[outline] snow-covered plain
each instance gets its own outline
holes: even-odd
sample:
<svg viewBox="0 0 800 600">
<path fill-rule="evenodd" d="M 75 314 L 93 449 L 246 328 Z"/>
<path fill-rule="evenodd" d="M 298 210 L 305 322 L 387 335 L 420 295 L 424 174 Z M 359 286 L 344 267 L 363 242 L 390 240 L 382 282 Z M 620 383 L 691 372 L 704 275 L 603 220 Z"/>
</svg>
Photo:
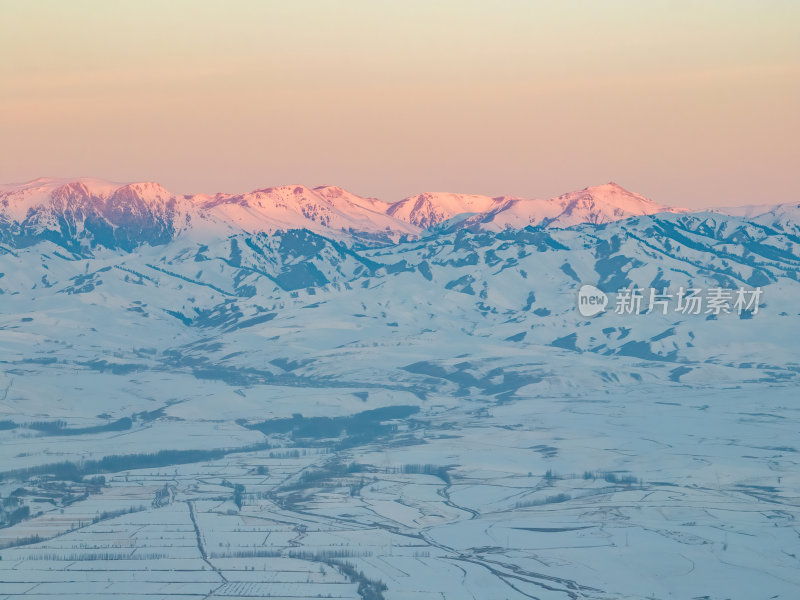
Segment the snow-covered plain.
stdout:
<svg viewBox="0 0 800 600">
<path fill-rule="evenodd" d="M 0 247 L 0 517 L 0 598 L 379 598 L 795 599 L 800 589 L 800 484 L 797 393 L 800 244 L 790 206 L 750 216 L 674 212 L 537 228 L 474 227 L 397 231 L 380 240 L 367 230 L 324 236 L 310 230 L 250 231 L 229 222 L 218 230 L 151 186 L 130 191 L 154 197 L 109 229 L 78 218 L 83 234 L 54 219 L 6 222 Z M 762 289 L 758 312 L 615 314 L 616 291 L 633 285 L 675 292 L 680 288 Z M 330 187 L 262 193 L 335 201 L 374 212 L 377 203 Z M 612 298 L 609 310 L 587 319 L 575 309 L 580 284 L 595 284 Z M 251 196 L 234 206 L 247 213 L 260 198 Z M 154 235 L 138 242 L 131 223 Z M 441 215 L 458 210 L 450 197 Z M 104 187 L 106 203 L 120 187 Z"/>
</svg>

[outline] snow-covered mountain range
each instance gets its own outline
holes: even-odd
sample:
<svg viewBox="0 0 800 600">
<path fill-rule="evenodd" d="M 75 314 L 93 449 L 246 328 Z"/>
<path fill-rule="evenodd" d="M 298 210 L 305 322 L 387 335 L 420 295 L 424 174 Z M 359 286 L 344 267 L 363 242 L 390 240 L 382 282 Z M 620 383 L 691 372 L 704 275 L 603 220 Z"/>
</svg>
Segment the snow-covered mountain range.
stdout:
<svg viewBox="0 0 800 600">
<path fill-rule="evenodd" d="M 142 398 L 200 397 L 213 382 L 215 403 L 233 402 L 238 394 L 272 394 L 276 385 L 308 390 L 354 389 L 386 404 L 466 398 L 481 402 L 592 393 L 617 393 L 632 386 L 657 386 L 661 395 L 750 385 L 791 386 L 800 383 L 796 336 L 800 290 L 800 237 L 790 204 L 748 218 L 716 212 L 659 212 L 603 222 L 598 211 L 591 222 L 556 228 L 555 221 L 520 228 L 458 227 L 451 213 L 464 207 L 450 197 L 450 219 L 426 230 L 376 210 L 379 201 L 355 197 L 337 188 L 272 188 L 240 196 L 176 197 L 155 184 L 114 185 L 87 181 L 40 183 L 4 189 L 0 265 L 0 341 L 5 385 L 15 390 L 0 407 L 0 422 L 4 411 L 67 417 L 101 378 L 108 393 L 91 400 L 89 418 L 101 413 L 123 416 L 141 408 Z M 691 313 L 675 311 L 680 289 L 763 290 L 755 308 Z M 622 315 L 614 310 L 618 290 L 633 287 L 672 294 L 670 311 L 642 309 Z M 608 310 L 583 318 L 575 305 L 582 284 L 592 284 L 610 296 Z M 331 223 L 390 223 L 395 241 L 377 237 L 378 229 L 330 233 Z M 646 210 L 652 206 L 615 188 L 601 187 L 623 210 Z M 564 207 L 598 206 L 599 191 L 592 189 L 560 199 Z M 269 409 L 285 417 L 299 408 L 292 404 Z M 266 219 L 274 206 L 282 206 L 284 221 Z M 287 222 L 314 226 L 283 230 Z"/>
<path fill-rule="evenodd" d="M 223 347 L 236 354 L 240 340 L 222 342 L 232 332 L 249 331 L 268 314 L 280 323 L 300 307 L 279 337 L 289 341 L 285 353 L 307 348 L 308 322 L 347 320 L 346 315 L 362 314 L 381 323 L 379 339 L 389 330 L 413 337 L 452 329 L 540 347 L 563 346 L 600 355 L 631 354 L 705 370 L 716 361 L 731 366 L 743 360 L 743 353 L 725 345 L 712 360 L 696 355 L 697 337 L 741 334 L 771 355 L 770 369 L 786 361 L 783 321 L 797 315 L 790 293 L 800 283 L 800 243 L 796 205 L 769 207 L 746 216 L 665 208 L 610 183 L 544 201 L 426 193 L 392 205 L 327 186 L 312 189 L 301 186 L 268 188 L 243 195 L 176 196 L 154 183 L 118 184 L 85 179 L 77 181 L 41 180 L 0 190 L 0 287 L 8 314 L 44 311 L 43 316 L 91 305 L 111 323 L 141 319 L 142 343 L 157 332 L 176 339 L 217 330 Z M 676 314 L 625 325 L 624 317 L 602 314 L 576 327 L 574 295 L 581 283 L 589 283 L 610 294 L 631 284 L 643 288 L 769 287 L 767 315 L 760 315 L 757 328 L 737 319 L 724 328 Z M 29 347 L 17 356 L 20 361 L 39 352 Z M 261 361 L 262 350 L 255 350 L 246 360 Z M 103 327 L 103 337 L 118 327 Z M 226 363 L 208 356 L 202 362 Z M 232 362 L 238 372 L 242 357 Z"/>
<path fill-rule="evenodd" d="M 797 204 L 695 212 L 663 207 L 610 183 L 546 200 L 425 193 L 392 205 L 332 187 L 282 186 L 241 194 L 178 196 L 153 183 L 119 184 L 85 179 L 43 180 L 0 188 L 0 596 L 111 594 L 135 592 L 153 600 L 193 583 L 194 597 L 318 597 L 334 593 L 343 598 L 417 598 L 421 581 L 442 598 L 576 599 L 756 597 L 791 598 L 798 585 L 796 547 L 800 482 L 796 437 L 800 301 L 800 236 Z M 585 283 L 608 295 L 608 308 L 587 317 L 577 307 Z M 682 293 L 699 289 L 705 303 L 699 311 L 680 310 Z M 631 288 L 643 289 L 641 308 L 615 310 Z M 756 300 L 743 311 L 732 306 L 740 290 Z M 731 301 L 722 310 L 708 310 L 714 293 Z M 341 571 L 338 556 L 356 565 Z"/>
<path fill-rule="evenodd" d="M 527 226 L 568 227 L 583 223 L 603 224 L 631 217 L 665 212 L 682 213 L 684 209 L 663 206 L 612 183 L 591 187 L 547 200 L 448 193 L 425 193 L 393 203 L 358 196 L 335 186 L 308 187 L 300 185 L 270 187 L 243 194 L 177 195 L 152 182 L 121 184 L 88 178 L 71 180 L 42 178 L 24 184 L 0 185 L 0 239 L 16 245 L 24 245 L 45 239 L 74 245 L 131 248 L 139 243 L 162 244 L 177 236 L 212 238 L 238 233 L 269 233 L 294 229 L 306 229 L 335 239 L 369 245 L 388 243 L 418 237 L 429 228 L 488 230 L 519 229 Z"/>
</svg>

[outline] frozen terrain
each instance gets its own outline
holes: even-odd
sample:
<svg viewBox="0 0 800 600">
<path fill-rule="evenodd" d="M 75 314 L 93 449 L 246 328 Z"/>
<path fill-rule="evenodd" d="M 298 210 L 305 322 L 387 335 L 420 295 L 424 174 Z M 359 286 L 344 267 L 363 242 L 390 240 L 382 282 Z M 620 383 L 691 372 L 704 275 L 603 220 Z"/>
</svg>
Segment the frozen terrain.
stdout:
<svg viewBox="0 0 800 600">
<path fill-rule="evenodd" d="M 692 213 L 660 206 L 615 186 L 598 186 L 549 201 L 428 194 L 395 206 L 329 186 L 269 188 L 240 196 L 176 197 L 156 184 L 39 180 L 0 191 L 0 598 L 149 598 L 558 599 L 795 599 L 800 589 L 800 443 L 798 432 L 800 253 L 796 205 Z M 693 313 L 675 310 L 679 289 L 762 291 L 755 307 Z M 669 307 L 615 312 L 621 290 L 633 287 L 672 294 Z M 580 285 L 592 284 L 610 296 L 608 309 L 587 319 L 575 309 Z"/>
</svg>

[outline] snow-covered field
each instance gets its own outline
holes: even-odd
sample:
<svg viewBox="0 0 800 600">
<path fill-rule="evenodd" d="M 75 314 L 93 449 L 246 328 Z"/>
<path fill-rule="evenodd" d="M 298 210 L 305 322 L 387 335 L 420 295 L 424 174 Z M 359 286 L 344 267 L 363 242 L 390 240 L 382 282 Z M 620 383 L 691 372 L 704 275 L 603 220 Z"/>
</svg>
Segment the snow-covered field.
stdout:
<svg viewBox="0 0 800 600">
<path fill-rule="evenodd" d="M 336 568 L 339 562 L 350 563 L 372 581 L 386 584 L 385 598 L 477 597 L 540 598 L 792 598 L 800 585 L 797 551 L 800 479 L 796 441 L 797 400 L 793 390 L 752 386 L 735 389 L 662 395 L 655 389 L 554 398 L 522 397 L 500 404 L 471 399 L 447 408 L 432 399 L 403 427 L 381 439 L 352 448 L 333 450 L 335 443 L 278 450 L 282 435 L 271 436 L 277 449 L 229 454 L 218 460 L 107 474 L 103 490 L 64 508 L 42 506 L 40 515 L 0 531 L 0 543 L 13 545 L 17 539 L 38 535 L 45 541 L 2 549 L 0 567 L 3 597 L 30 595 L 40 597 L 132 595 L 138 597 L 317 597 L 358 598 L 357 585 Z M 162 445 L 170 425 L 156 422 L 148 430 L 152 448 Z M 193 425 L 213 432 L 216 425 L 201 408 Z M 243 486 L 241 508 L 233 501 L 235 485 Z M 162 505 L 153 504 L 162 489 L 167 489 Z M 14 439 L 5 438 L 3 448 L 14 447 Z M 41 446 L 59 446 L 46 437 Z M 302 483 L 303 473 L 319 474 Z M 90 448 L 91 436 L 78 436 Z"/>
</svg>

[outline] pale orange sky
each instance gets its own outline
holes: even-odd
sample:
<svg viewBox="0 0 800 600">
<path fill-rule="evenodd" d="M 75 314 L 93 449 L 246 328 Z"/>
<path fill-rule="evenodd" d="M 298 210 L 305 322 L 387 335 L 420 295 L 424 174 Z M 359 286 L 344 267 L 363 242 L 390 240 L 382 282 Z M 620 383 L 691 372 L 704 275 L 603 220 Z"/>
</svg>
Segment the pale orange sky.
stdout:
<svg viewBox="0 0 800 600">
<path fill-rule="evenodd" d="M 793 1 L 612 1 L 596 2 L 353 0 L 307 1 L 64 1 L 4 0 L 0 5 L 0 182 L 22 181 L 41 176 L 94 176 L 118 181 L 153 180 L 176 192 L 238 192 L 281 183 L 336 184 L 362 195 L 392 200 L 427 190 L 545 197 L 611 180 L 665 204 L 691 206 L 799 201 L 794 177 L 800 157 L 800 3 Z"/>
</svg>

